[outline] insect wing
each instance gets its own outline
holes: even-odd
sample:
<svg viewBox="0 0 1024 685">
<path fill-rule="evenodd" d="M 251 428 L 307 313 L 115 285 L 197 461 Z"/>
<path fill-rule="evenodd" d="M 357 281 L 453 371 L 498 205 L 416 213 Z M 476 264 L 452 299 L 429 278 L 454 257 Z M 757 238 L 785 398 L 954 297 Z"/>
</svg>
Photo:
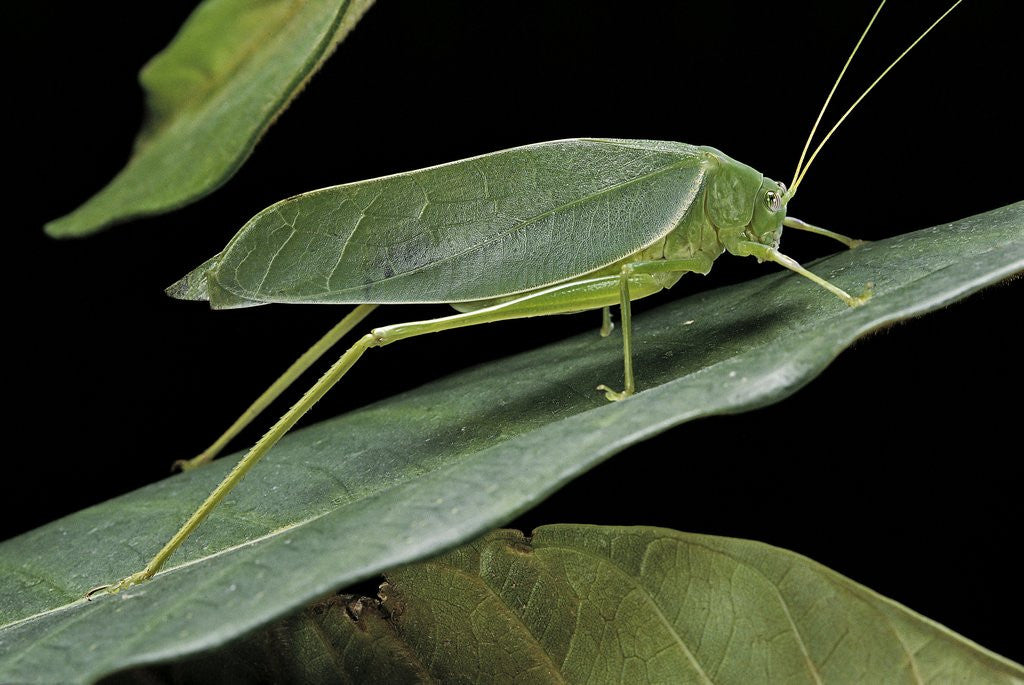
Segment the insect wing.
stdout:
<svg viewBox="0 0 1024 685">
<path fill-rule="evenodd" d="M 173 295 L 209 300 L 218 308 L 266 302 L 321 303 L 417 303 L 469 301 L 513 294 L 573 278 L 623 259 L 665 236 L 686 214 L 704 181 L 706 156 L 693 146 L 670 142 L 578 139 L 549 142 L 512 149 L 411 172 L 308 192 L 274 204 L 251 219 L 222 253 L 186 277 Z"/>
</svg>

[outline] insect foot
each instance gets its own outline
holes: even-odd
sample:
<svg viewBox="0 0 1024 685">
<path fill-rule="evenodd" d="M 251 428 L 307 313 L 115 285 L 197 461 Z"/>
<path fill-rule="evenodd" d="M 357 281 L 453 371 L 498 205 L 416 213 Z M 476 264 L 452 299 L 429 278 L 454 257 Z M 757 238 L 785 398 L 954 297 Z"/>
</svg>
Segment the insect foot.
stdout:
<svg viewBox="0 0 1024 685">
<path fill-rule="evenodd" d="M 211 460 L 213 456 L 208 456 L 205 452 L 192 459 L 179 459 L 174 461 L 171 467 L 171 473 L 184 472 L 195 469 Z"/>
<path fill-rule="evenodd" d="M 632 395 L 633 391 L 628 388 L 620 392 L 614 390 L 605 384 L 601 384 L 595 388 L 599 391 L 604 391 L 605 397 L 610 401 L 620 401 Z"/>
<path fill-rule="evenodd" d="M 860 295 L 855 297 L 851 297 L 848 303 L 850 307 L 857 307 L 862 305 L 869 301 L 873 295 L 874 283 L 869 281 Z"/>
<path fill-rule="evenodd" d="M 150 578 L 152 574 L 144 570 L 131 575 L 113 584 L 102 585 L 89 590 L 84 597 L 90 602 L 97 594 L 114 594 L 138 584 Z"/>
</svg>

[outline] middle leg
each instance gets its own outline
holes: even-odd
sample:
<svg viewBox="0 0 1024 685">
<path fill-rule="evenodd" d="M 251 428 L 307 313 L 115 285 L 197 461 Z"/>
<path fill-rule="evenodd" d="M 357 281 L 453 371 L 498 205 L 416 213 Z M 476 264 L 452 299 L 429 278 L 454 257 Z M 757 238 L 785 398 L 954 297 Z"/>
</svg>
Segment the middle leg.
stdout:
<svg viewBox="0 0 1024 685">
<path fill-rule="evenodd" d="M 603 391 L 608 401 L 619 401 L 635 393 L 635 386 L 632 353 L 631 301 L 638 298 L 632 296 L 630 282 L 638 275 L 653 275 L 659 273 L 682 273 L 689 272 L 708 273 L 713 261 L 702 253 L 700 256 L 684 259 L 640 261 L 624 264 L 620 272 L 620 315 L 623 338 L 624 378 L 625 386 L 622 391 L 616 391 L 603 383 L 596 388 Z"/>
</svg>

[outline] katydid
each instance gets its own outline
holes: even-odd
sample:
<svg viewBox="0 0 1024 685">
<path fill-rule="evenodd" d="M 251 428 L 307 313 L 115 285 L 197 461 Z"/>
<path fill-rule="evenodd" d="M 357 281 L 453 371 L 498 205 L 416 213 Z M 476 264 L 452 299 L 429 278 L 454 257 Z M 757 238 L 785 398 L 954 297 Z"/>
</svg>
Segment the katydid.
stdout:
<svg viewBox="0 0 1024 685">
<path fill-rule="evenodd" d="M 317 190 L 278 202 L 253 217 L 223 250 L 167 290 L 175 298 L 209 301 L 214 310 L 270 303 L 353 304 L 357 306 L 274 383 L 212 446 L 182 467 L 189 469 L 207 462 L 305 370 L 380 304 L 447 303 L 459 312 L 450 316 L 377 327 L 357 340 L 258 442 L 142 571 L 90 592 L 117 592 L 151 577 L 242 477 L 371 348 L 430 333 L 505 320 L 601 309 L 603 314 L 602 336 L 611 333 L 610 306 L 620 306 L 625 385 L 619 390 L 597 385 L 610 401 L 624 400 L 637 391 L 632 359 L 631 302 L 673 286 L 687 272 L 706 274 L 723 253 L 773 262 L 802 275 L 855 308 L 870 299 L 870 284 L 856 297 L 816 275 L 778 250 L 783 227 L 819 233 L 854 248 L 861 242 L 787 216 L 787 208 L 819 151 L 864 96 L 962 0 L 958 0 L 891 63 L 851 106 L 808 157 L 808 150 L 834 91 L 883 5 L 882 0 L 842 69 L 811 130 L 789 187 L 711 147 L 659 141 L 610 139 L 571 139 L 529 145 L 409 172 Z"/>
</svg>

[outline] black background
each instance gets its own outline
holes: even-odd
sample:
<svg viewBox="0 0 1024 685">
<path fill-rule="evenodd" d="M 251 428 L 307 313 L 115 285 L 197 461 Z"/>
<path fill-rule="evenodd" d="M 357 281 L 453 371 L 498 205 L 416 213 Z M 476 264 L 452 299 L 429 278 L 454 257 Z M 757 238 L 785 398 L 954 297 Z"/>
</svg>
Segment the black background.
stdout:
<svg viewBox="0 0 1024 685">
<path fill-rule="evenodd" d="M 874 7 L 865 2 L 521 3 L 381 0 L 271 130 L 239 173 L 217 192 L 181 211 L 141 220 L 83 240 L 55 241 L 43 236 L 40 225 L 75 208 L 121 169 L 144 113 L 137 69 L 169 41 L 190 10 L 189 3 L 103 3 L 14 10 L 8 25 L 20 39 L 9 98 L 8 185 L 5 258 L 7 442 L 0 537 L 6 537 L 165 476 L 173 459 L 191 456 L 213 439 L 273 378 L 342 314 L 341 308 L 276 306 L 224 312 L 165 298 L 161 289 L 217 250 L 254 212 L 290 194 L 542 140 L 581 136 L 670 139 L 713 146 L 787 183 L 820 102 Z M 806 554 L 1009 657 L 1024 660 L 1018 631 L 1005 628 L 1024 608 L 1016 560 L 1020 538 L 1020 283 L 993 287 L 955 306 L 863 339 L 796 396 L 764 410 L 694 422 L 617 455 L 512 524 L 527 530 L 542 523 L 644 524 L 762 540 Z M 1021 199 L 1020 173 L 1018 24 L 1005 16 L 1012 3 L 973 1 L 962 6 L 863 103 L 809 174 L 790 213 L 842 232 L 877 239 L 963 217 Z M 387 362 L 358 367 L 344 383 L 360 392 L 331 394 L 312 412 L 311 421 L 333 415 L 466 367 L 595 327 L 596 314 L 467 329 L 389 348 Z M 939 1 L 887 6 L 836 100 L 844 106 L 945 7 Z M 775 267 L 722 256 L 711 277 L 682 283 L 661 299 L 751 278 Z M 790 231 L 782 240 L 785 251 L 805 260 L 836 250 L 835 243 Z M 397 307 L 374 314 L 369 325 L 446 313 L 444 308 Z M 267 425 L 261 422 L 235 444 L 241 448 Z"/>
</svg>

